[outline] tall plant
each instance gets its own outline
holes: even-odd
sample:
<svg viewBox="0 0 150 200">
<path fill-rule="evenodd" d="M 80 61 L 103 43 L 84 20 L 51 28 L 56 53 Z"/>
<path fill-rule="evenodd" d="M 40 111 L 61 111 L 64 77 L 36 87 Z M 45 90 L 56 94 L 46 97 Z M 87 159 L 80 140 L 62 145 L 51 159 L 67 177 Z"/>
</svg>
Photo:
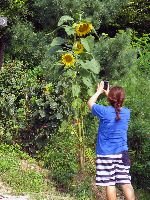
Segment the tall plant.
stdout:
<svg viewBox="0 0 150 200">
<path fill-rule="evenodd" d="M 54 62 L 53 67 L 51 67 L 51 71 L 53 74 L 53 80 L 56 86 L 55 90 L 58 94 L 62 102 L 62 108 L 60 108 L 60 116 L 62 116 L 62 112 L 66 114 L 66 123 L 71 125 L 73 129 L 73 133 L 77 136 L 78 142 L 77 148 L 78 150 L 80 167 L 81 171 L 84 169 L 85 156 L 84 137 L 85 139 L 84 121 L 84 116 L 87 116 L 88 110 L 86 104 L 87 99 L 89 95 L 93 94 L 95 82 L 98 74 L 100 70 L 100 66 L 93 54 L 94 46 L 95 42 L 94 41 L 95 38 L 92 33 L 96 34 L 95 30 L 92 24 L 89 19 L 82 19 L 82 15 L 80 15 L 79 20 L 75 23 L 74 19 L 69 16 L 62 16 L 58 23 L 58 28 L 64 28 L 66 35 L 64 38 L 60 37 L 55 37 L 52 42 L 50 52 L 51 58 L 51 62 Z M 52 58 L 55 54 L 55 59 Z M 61 125 L 64 126 L 64 121 Z"/>
</svg>

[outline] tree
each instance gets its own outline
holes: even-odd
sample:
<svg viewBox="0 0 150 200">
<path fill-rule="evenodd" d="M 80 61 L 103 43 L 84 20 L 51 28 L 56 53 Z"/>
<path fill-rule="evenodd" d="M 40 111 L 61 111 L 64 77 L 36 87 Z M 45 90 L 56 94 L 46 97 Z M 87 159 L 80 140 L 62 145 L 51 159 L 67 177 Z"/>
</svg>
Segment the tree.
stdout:
<svg viewBox="0 0 150 200">
<path fill-rule="evenodd" d="M 9 29 L 11 29 L 12 25 L 17 23 L 15 22 L 22 19 L 20 18 L 24 18 L 25 19 L 28 14 L 28 10 L 26 4 L 29 1 L 27 0 L 19 0 L 13 1 L 15 0 L 8 1 L 10 0 L 4 0 L 1 4 L 0 16 L 3 17 L 7 17 L 8 25 L 9 26 L 3 27 L 0 30 L 0 42 L 2 49 L 1 47 L 0 56 L 0 68 L 2 67 L 4 55 L 5 47 L 7 46 L 9 39 L 10 41 L 11 34 L 9 33 Z"/>
</svg>

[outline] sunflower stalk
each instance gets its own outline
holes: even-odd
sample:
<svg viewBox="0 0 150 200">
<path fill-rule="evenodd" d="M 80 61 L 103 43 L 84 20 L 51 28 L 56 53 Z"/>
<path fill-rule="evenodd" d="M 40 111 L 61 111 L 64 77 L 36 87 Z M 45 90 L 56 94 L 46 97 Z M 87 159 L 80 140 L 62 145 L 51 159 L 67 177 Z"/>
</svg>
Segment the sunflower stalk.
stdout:
<svg viewBox="0 0 150 200">
<path fill-rule="evenodd" d="M 85 155 L 84 140 L 84 129 L 83 120 L 83 116 L 80 116 L 82 117 L 78 119 L 78 130 L 79 144 L 79 153 L 80 167 L 80 171 L 82 172 L 84 171 L 85 161 Z"/>
</svg>

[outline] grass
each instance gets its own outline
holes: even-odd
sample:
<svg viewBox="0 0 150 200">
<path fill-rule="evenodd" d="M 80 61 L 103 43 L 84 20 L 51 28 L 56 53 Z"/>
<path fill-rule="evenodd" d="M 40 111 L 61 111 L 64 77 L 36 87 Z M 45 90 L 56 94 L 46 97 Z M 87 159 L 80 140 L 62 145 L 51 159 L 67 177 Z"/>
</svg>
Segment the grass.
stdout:
<svg viewBox="0 0 150 200">
<path fill-rule="evenodd" d="M 24 195 L 29 195 L 31 199 L 36 200 L 41 200 L 60 199 L 73 199 L 70 197 L 68 197 L 63 194 L 61 194 L 56 191 L 54 186 L 47 178 L 48 175 L 46 171 L 42 170 L 37 164 L 35 160 L 31 158 L 25 153 L 21 151 L 20 151 L 18 147 L 10 146 L 5 144 L 1 144 L 0 147 L 0 175 L 1 179 L 5 184 L 11 188 L 12 192 L 12 194 L 19 195 L 26 194 Z"/>
<path fill-rule="evenodd" d="M 11 194 L 16 195 L 27 195 L 29 196 L 31 200 L 71 200 L 75 199 L 66 194 L 62 193 L 60 193 L 55 189 L 54 184 L 48 179 L 49 175 L 47 170 L 40 168 L 35 160 L 25 153 L 21 151 L 20 151 L 18 146 L 12 146 L 4 144 L 0 144 L 0 176 L 3 183 L 9 187 L 7 188 L 11 188 Z M 79 197 L 76 199 L 87 199 L 87 195 L 89 183 L 87 180 L 79 182 L 74 190 L 75 195 Z M 138 197 L 138 199 L 143 200 L 149 200 L 150 198 L 150 194 L 147 192 L 143 190 L 137 190 L 136 188 L 136 193 Z"/>
</svg>

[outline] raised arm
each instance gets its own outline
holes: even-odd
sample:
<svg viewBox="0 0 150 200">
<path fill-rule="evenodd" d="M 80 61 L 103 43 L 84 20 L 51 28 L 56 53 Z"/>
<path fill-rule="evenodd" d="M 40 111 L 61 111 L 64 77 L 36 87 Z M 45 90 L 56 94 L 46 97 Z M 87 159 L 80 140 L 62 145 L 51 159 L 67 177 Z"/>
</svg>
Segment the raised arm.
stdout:
<svg viewBox="0 0 150 200">
<path fill-rule="evenodd" d="M 91 110 L 93 105 L 97 100 L 100 94 L 101 94 L 105 91 L 103 90 L 104 84 L 104 83 L 102 80 L 101 83 L 98 83 L 97 90 L 95 94 L 89 99 L 87 103 L 90 110 Z"/>
</svg>

